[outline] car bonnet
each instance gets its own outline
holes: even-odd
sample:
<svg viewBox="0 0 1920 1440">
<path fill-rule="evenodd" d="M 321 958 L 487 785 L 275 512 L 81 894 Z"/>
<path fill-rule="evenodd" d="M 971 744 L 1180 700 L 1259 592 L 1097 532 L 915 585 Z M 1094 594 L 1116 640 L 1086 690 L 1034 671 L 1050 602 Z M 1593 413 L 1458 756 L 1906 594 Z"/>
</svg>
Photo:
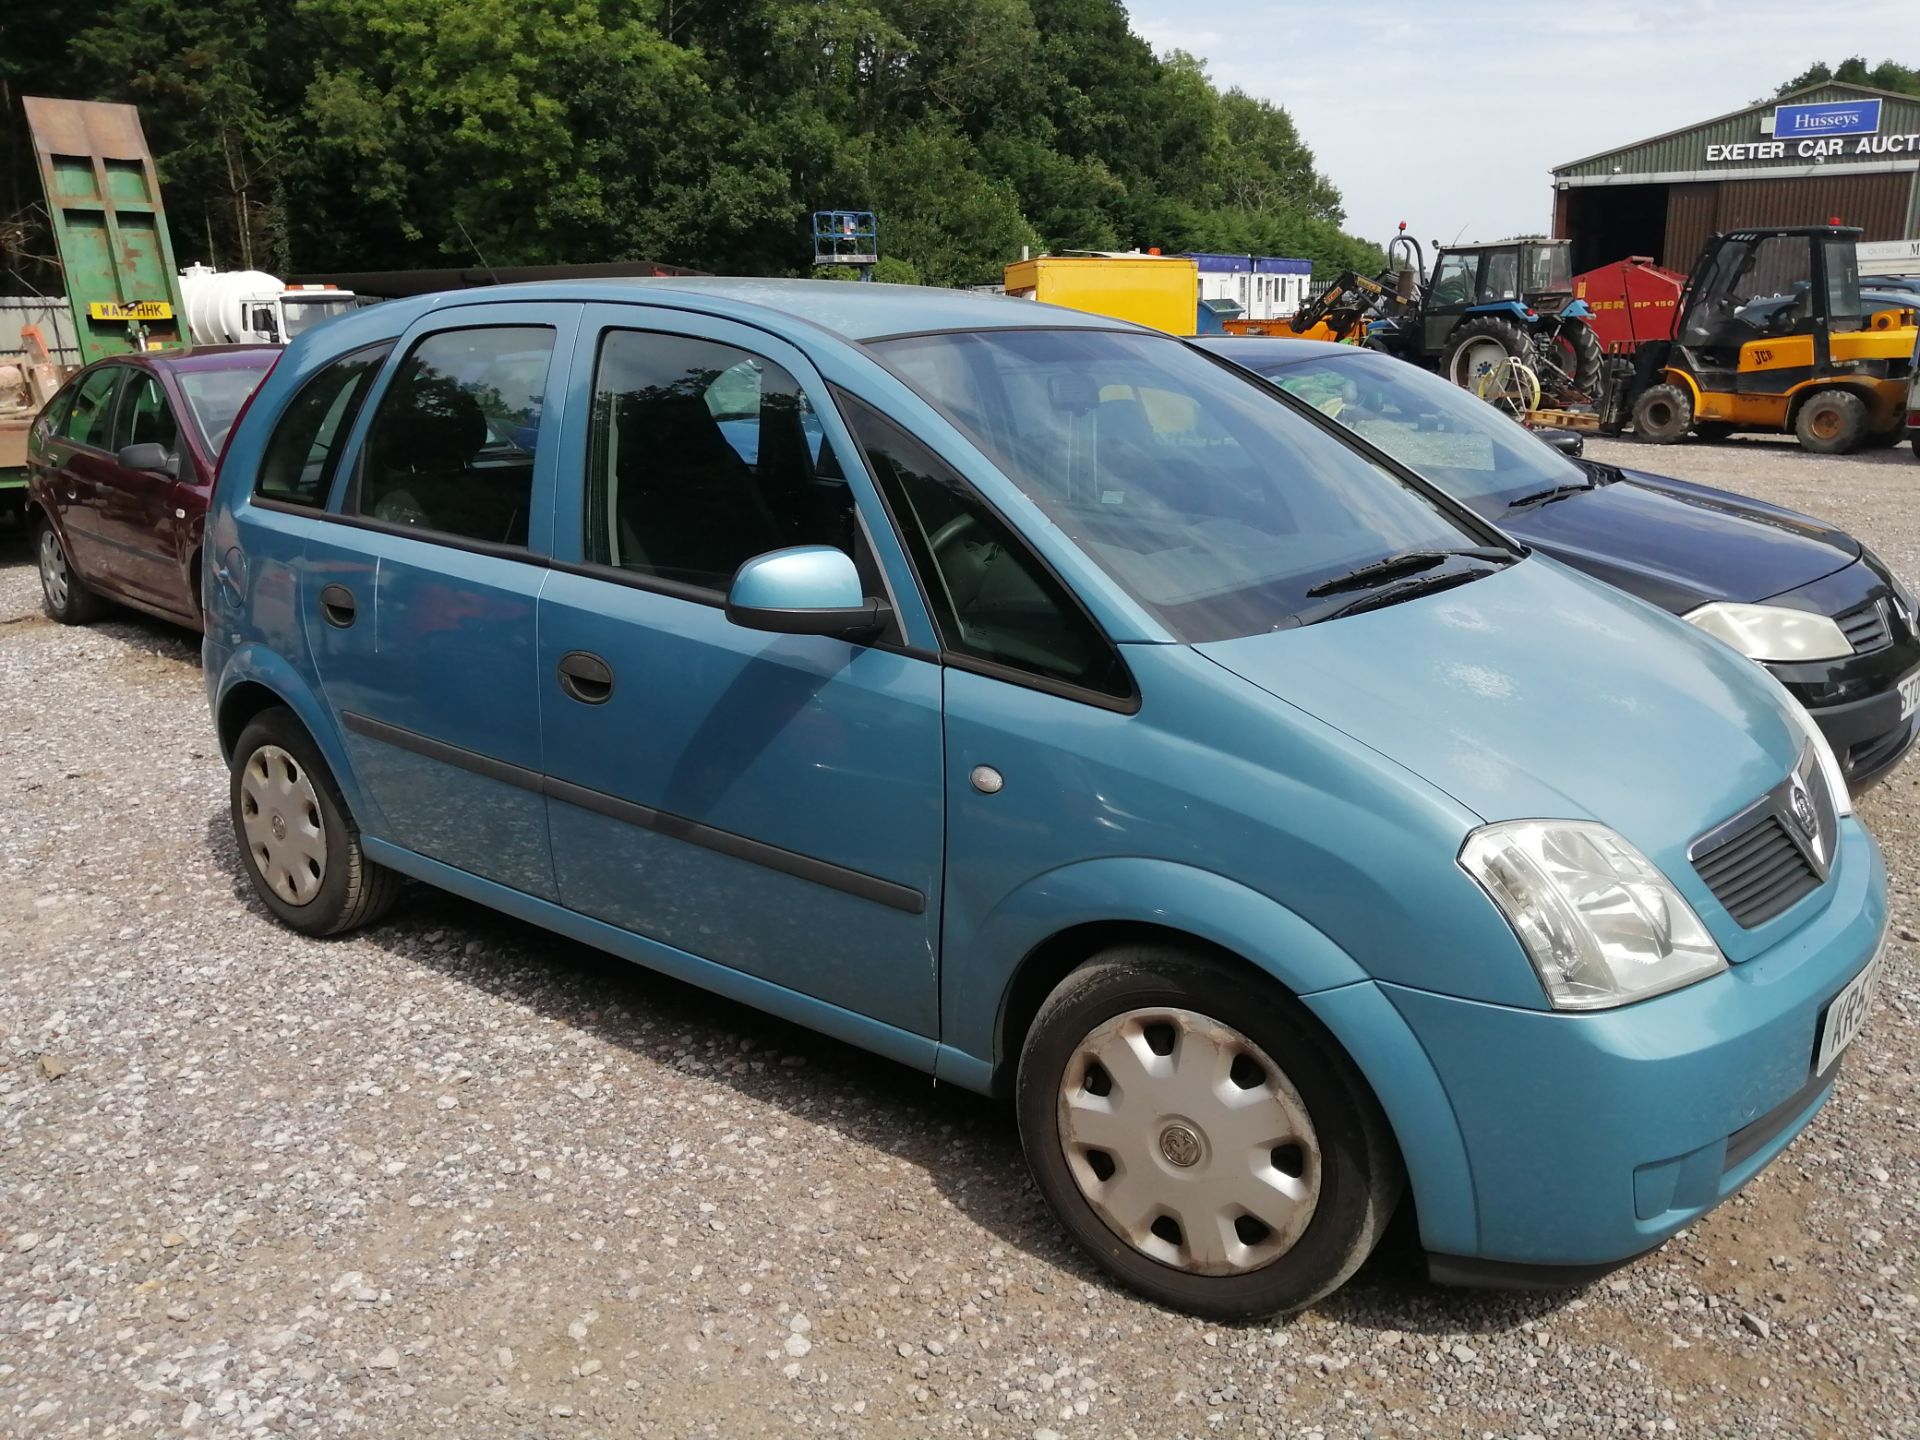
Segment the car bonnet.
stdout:
<svg viewBox="0 0 1920 1440">
<path fill-rule="evenodd" d="M 1201 653 L 1239 676 L 1393 759 L 1488 821 L 1525 818 L 1594 819 L 1612 826 L 1672 875 L 1692 840 L 1755 800 L 1788 773 L 1801 744 L 1763 672 L 1727 647 L 1634 599 L 1538 555 L 1464 586 L 1319 624 L 1196 646 Z"/>
<path fill-rule="evenodd" d="M 1755 602 L 1802 587 L 1846 567 L 1858 557 L 1859 547 L 1848 535 L 1791 512 L 1742 502 L 1738 497 L 1626 472 L 1622 480 L 1548 504 L 1490 517 L 1516 537 L 1673 611 L 1682 612 L 1711 600 Z"/>
</svg>

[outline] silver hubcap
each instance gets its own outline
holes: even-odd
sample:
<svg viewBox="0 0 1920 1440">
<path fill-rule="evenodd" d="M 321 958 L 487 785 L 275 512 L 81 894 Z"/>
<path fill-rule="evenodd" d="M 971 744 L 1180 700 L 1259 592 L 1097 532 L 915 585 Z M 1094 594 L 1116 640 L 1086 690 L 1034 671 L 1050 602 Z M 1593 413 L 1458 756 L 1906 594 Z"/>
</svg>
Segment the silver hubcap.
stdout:
<svg viewBox="0 0 1920 1440">
<path fill-rule="evenodd" d="M 66 608 L 69 592 L 69 573 L 61 546 L 51 529 L 42 528 L 39 542 L 39 559 L 42 582 L 51 606 L 57 610 Z"/>
<path fill-rule="evenodd" d="M 1140 1253 L 1183 1271 L 1211 1276 L 1244 1273 L 1270 1264 L 1294 1246 L 1315 1213 L 1322 1161 L 1314 1130 L 1297 1091 L 1270 1057 L 1238 1031 L 1206 1016 L 1182 1009 L 1141 1009 L 1107 1020 L 1084 1037 L 1067 1065 L 1058 1099 L 1059 1128 L 1067 1165 L 1081 1193 L 1106 1225 Z"/>
<path fill-rule="evenodd" d="M 251 753 L 242 777 L 241 802 L 244 837 L 257 871 L 275 893 L 293 905 L 303 905 L 315 897 L 325 876 L 327 849 L 316 792 L 308 774 L 295 758 L 279 746 L 267 745 Z"/>
<path fill-rule="evenodd" d="M 1478 337 L 1467 341 L 1456 355 L 1452 379 L 1456 385 L 1470 388 L 1474 383 L 1489 373 L 1503 360 L 1507 358 L 1507 351 L 1501 343 L 1489 337 Z"/>
</svg>

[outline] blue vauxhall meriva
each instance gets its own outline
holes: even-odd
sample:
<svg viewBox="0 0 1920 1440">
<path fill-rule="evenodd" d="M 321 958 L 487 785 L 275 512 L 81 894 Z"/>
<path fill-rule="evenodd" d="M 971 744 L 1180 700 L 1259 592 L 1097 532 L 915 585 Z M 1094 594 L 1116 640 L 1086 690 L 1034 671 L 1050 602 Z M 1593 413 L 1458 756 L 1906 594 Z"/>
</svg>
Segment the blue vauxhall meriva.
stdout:
<svg viewBox="0 0 1920 1440">
<path fill-rule="evenodd" d="M 1561 1284 L 1646 1251 L 1750 1180 L 1817 1112 L 1867 1014 L 1886 922 L 1885 873 L 1823 738 L 1772 677 L 1688 624 L 1537 555 L 1312 410 L 1175 338 L 1029 302 L 879 285 L 679 280 L 516 287 L 390 303 L 337 320 L 294 342 L 251 402 L 222 466 L 207 544 L 205 665 L 242 854 L 263 904 L 298 931 L 331 935 L 377 918 L 409 876 L 1014 1102 L 1037 1184 L 1069 1232 L 1118 1278 L 1161 1301 L 1220 1318 L 1300 1307 L 1343 1283 L 1406 1199 L 1441 1279 Z"/>
</svg>

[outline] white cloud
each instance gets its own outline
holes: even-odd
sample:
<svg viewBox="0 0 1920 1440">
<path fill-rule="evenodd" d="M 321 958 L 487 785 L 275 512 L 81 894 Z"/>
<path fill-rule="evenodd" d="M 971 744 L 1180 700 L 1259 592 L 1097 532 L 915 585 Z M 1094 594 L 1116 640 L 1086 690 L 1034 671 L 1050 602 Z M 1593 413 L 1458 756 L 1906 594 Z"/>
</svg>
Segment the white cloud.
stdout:
<svg viewBox="0 0 1920 1440">
<path fill-rule="evenodd" d="M 1215 81 L 1285 105 L 1346 203 L 1349 229 L 1383 240 L 1403 218 L 1421 239 L 1492 238 L 1550 227 L 1551 166 L 1711 118 L 1759 99 L 1819 59 L 1833 63 L 1862 51 L 1873 61 L 1913 36 L 1914 0 L 1826 0 L 1814 12 L 1804 0 L 1696 0 L 1595 5 L 1571 14 L 1515 7 L 1509 0 L 1345 0 L 1341 3 L 1214 0 L 1201 28 L 1183 19 L 1177 0 L 1128 0 L 1133 28 L 1158 50 L 1185 48 L 1205 60 Z"/>
</svg>

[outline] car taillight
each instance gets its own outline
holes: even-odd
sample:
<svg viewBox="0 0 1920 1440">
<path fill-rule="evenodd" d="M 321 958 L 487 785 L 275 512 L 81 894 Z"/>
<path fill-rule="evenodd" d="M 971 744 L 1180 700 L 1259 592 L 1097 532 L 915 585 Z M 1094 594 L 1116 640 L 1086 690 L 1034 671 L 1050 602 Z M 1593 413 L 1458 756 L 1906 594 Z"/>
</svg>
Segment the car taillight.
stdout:
<svg viewBox="0 0 1920 1440">
<path fill-rule="evenodd" d="M 276 367 L 284 351 L 277 351 L 255 386 L 248 394 L 236 413 L 233 421 L 229 427 L 215 466 L 215 480 L 223 467 L 227 454 L 252 403 Z"/>
</svg>

